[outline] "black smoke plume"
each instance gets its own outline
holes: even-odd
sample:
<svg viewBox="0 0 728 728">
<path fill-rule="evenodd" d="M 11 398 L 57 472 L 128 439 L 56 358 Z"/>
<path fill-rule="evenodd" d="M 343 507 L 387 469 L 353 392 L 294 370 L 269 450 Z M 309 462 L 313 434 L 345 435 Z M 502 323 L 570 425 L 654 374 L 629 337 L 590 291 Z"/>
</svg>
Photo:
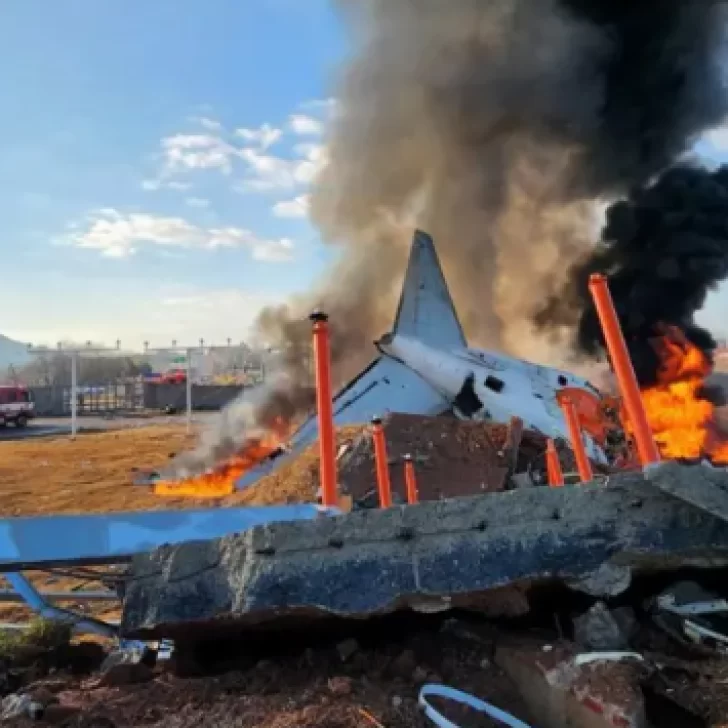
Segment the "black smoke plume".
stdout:
<svg viewBox="0 0 728 728">
<path fill-rule="evenodd" d="M 665 327 L 676 327 L 711 359 L 716 344 L 710 332 L 696 324 L 695 316 L 703 307 L 707 294 L 728 277 L 728 166 L 712 171 L 684 164 L 673 167 L 652 183 L 633 190 L 629 196 L 608 209 L 601 240 L 590 257 L 574 269 L 572 283 L 562 297 L 553 300 L 539 318 L 544 323 L 557 323 L 576 327 L 576 343 L 580 349 L 594 356 L 604 352 L 603 336 L 588 289 L 588 278 L 593 273 L 605 273 L 639 381 L 644 387 L 655 383 L 659 364 L 658 354 L 651 341 L 664 334 Z"/>
</svg>

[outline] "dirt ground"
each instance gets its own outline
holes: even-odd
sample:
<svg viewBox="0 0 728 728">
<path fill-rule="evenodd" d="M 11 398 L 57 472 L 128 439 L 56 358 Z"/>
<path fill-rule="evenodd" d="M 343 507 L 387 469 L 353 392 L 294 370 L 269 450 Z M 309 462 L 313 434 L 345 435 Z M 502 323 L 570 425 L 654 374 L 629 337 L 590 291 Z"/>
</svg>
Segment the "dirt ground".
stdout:
<svg viewBox="0 0 728 728">
<path fill-rule="evenodd" d="M 91 680 L 56 674 L 49 684 L 56 686 L 58 700 L 67 710 L 79 709 L 83 712 L 69 725 L 90 728 L 137 726 L 180 728 L 238 728 L 424 728 L 431 725 L 417 705 L 418 689 L 427 682 L 446 683 L 485 699 L 526 721 L 531 719 L 515 686 L 492 662 L 493 646 L 489 641 L 460 636 L 449 625 L 453 620 L 427 631 L 406 630 L 395 636 L 388 633 L 373 639 L 350 639 L 341 643 L 296 648 L 236 667 L 219 676 L 192 679 L 175 676 L 172 665 L 158 665 L 154 679 L 143 684 L 100 687 Z M 463 728 L 494 728 L 498 724 L 482 715 L 433 698 L 434 706 Z M 27 728 L 38 723 L 16 719 L 11 725 Z"/>
</svg>

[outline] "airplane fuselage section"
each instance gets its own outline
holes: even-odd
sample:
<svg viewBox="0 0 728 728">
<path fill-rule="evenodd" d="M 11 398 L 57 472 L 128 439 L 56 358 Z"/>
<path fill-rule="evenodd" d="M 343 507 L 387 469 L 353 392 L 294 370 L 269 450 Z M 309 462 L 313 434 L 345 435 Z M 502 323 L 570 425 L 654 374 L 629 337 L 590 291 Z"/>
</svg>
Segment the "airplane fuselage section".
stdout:
<svg viewBox="0 0 728 728">
<path fill-rule="evenodd" d="M 404 364 L 450 401 L 456 414 L 466 419 L 506 422 L 513 416 L 521 418 L 527 428 L 535 429 L 552 438 L 568 438 L 568 431 L 557 397 L 558 390 L 564 387 L 577 387 L 595 393 L 594 389 L 584 380 L 569 373 L 491 352 L 472 349 L 440 351 L 411 338 L 390 335 L 377 343 L 380 351 Z M 605 460 L 602 451 L 590 438 L 585 437 L 591 455 L 599 460 Z"/>
</svg>

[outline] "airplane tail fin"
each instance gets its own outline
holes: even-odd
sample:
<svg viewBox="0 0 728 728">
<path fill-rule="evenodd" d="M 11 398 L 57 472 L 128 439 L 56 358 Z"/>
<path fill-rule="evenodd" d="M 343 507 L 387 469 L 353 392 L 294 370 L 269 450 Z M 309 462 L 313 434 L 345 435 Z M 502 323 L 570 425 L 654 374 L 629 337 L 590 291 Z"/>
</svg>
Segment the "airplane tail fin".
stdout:
<svg viewBox="0 0 728 728">
<path fill-rule="evenodd" d="M 467 343 L 450 295 L 431 236 L 417 229 L 414 235 L 402 291 L 392 333 L 416 339 L 433 348 L 448 349 L 465 347 Z"/>
</svg>

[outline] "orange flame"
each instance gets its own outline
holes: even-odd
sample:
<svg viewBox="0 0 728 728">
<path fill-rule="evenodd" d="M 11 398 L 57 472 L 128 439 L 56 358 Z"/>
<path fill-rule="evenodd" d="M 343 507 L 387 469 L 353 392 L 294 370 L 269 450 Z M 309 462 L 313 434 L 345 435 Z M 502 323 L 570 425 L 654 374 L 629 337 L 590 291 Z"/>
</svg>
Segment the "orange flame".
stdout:
<svg viewBox="0 0 728 728">
<path fill-rule="evenodd" d="M 728 463 L 728 442 L 721 441 L 714 423 L 714 405 L 700 394 L 706 379 L 712 373 L 712 366 L 707 356 L 687 339 L 679 329 L 670 326 L 663 336 L 652 342 L 661 362 L 656 385 L 642 390 L 642 396 L 648 420 L 662 456 L 669 459 L 694 459 L 708 457 L 715 463 Z"/>
<path fill-rule="evenodd" d="M 167 496 L 205 498 L 221 498 L 232 494 L 235 489 L 235 483 L 242 475 L 280 448 L 284 443 L 290 432 L 290 425 L 282 420 L 277 420 L 269 430 L 261 435 L 246 439 L 238 453 L 220 464 L 207 473 L 179 481 L 159 481 L 154 486 L 154 495 Z"/>
</svg>

